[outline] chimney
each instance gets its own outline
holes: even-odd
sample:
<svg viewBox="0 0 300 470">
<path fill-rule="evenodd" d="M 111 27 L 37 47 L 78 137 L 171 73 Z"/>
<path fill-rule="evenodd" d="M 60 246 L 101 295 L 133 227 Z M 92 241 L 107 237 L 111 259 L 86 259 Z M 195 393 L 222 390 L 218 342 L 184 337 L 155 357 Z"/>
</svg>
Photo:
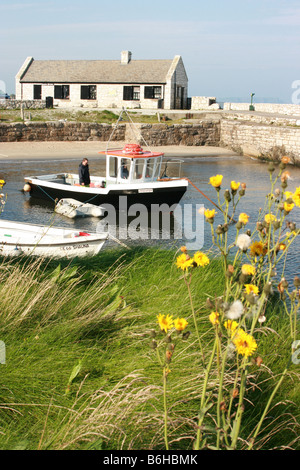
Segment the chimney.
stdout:
<svg viewBox="0 0 300 470">
<path fill-rule="evenodd" d="M 129 51 L 122 51 L 121 54 L 121 64 L 125 64 L 125 65 L 129 63 L 131 60 L 132 53 Z"/>
</svg>

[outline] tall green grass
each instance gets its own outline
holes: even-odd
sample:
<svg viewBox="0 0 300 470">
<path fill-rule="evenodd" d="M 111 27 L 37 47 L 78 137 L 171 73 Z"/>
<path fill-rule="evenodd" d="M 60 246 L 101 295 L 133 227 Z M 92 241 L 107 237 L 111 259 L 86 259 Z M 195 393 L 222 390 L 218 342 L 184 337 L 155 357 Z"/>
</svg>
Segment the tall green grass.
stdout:
<svg viewBox="0 0 300 470">
<path fill-rule="evenodd" d="M 158 328 L 156 316 L 160 313 L 186 317 L 191 336 L 178 346 L 168 379 L 169 439 L 171 449 L 191 449 L 195 434 L 204 373 L 197 351 L 197 343 L 186 288 L 175 265 L 175 254 L 171 251 L 138 248 L 130 250 L 105 251 L 94 258 L 73 261 L 5 260 L 0 261 L 0 339 L 6 344 L 6 364 L 0 364 L 0 449 L 164 449 L 163 429 L 164 425 L 161 371 L 157 364 L 155 353 L 151 348 L 151 331 Z M 286 324 L 279 308 L 270 304 L 271 315 L 261 333 L 259 352 L 265 361 L 260 368 L 254 366 L 253 373 L 257 379 L 250 383 L 240 444 L 242 449 L 244 440 L 248 439 L 269 394 L 274 378 L 279 372 L 288 352 L 284 345 L 287 337 Z M 299 430 L 299 369 L 295 366 L 291 371 L 269 413 L 257 443 L 258 448 L 297 447 L 297 434 Z M 205 269 L 195 272 L 192 287 L 195 310 L 203 343 L 207 348 L 213 339 L 207 316 L 206 299 L 223 291 L 223 278 L 219 260 L 214 260 Z M 213 401 L 216 374 L 211 377 L 210 387 Z M 276 329 L 276 336 L 269 333 Z M 228 387 L 232 378 L 228 375 Z"/>
</svg>

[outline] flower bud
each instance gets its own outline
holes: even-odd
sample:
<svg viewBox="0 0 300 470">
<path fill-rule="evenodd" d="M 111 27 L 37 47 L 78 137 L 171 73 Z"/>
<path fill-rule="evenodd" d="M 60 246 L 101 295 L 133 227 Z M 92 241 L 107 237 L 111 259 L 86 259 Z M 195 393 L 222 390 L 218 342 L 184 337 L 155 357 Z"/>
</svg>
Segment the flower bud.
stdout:
<svg viewBox="0 0 300 470">
<path fill-rule="evenodd" d="M 241 284 L 245 284 L 248 278 L 249 277 L 245 274 L 241 273 L 239 277 L 239 283 Z"/>
<path fill-rule="evenodd" d="M 170 363 L 172 358 L 173 352 L 169 350 L 167 350 L 166 353 L 166 362 L 169 363 Z"/>
<path fill-rule="evenodd" d="M 295 287 L 300 287 L 300 279 L 297 275 L 296 277 L 295 275 L 294 282 Z"/>
<path fill-rule="evenodd" d="M 230 193 L 228 189 L 226 189 L 224 193 L 224 197 L 226 201 L 230 202 L 231 200 L 231 198 Z"/>
<path fill-rule="evenodd" d="M 251 293 L 250 293 L 245 296 L 245 297 L 247 301 L 248 301 L 250 305 L 255 305 L 257 302 L 257 297 Z"/>
<path fill-rule="evenodd" d="M 281 162 L 279 166 L 280 169 L 283 170 L 286 168 L 286 163 L 282 162 Z"/>
<path fill-rule="evenodd" d="M 182 338 L 183 340 L 187 340 L 189 337 L 191 333 L 190 331 L 187 331 L 182 334 Z"/>
<path fill-rule="evenodd" d="M 273 163 L 274 162 L 270 162 L 268 166 L 268 169 L 269 173 L 273 173 L 275 171 L 275 167 Z"/>
<path fill-rule="evenodd" d="M 270 295 L 272 292 L 272 286 L 271 282 L 269 282 L 264 286 L 263 290 L 266 295 Z"/>
</svg>

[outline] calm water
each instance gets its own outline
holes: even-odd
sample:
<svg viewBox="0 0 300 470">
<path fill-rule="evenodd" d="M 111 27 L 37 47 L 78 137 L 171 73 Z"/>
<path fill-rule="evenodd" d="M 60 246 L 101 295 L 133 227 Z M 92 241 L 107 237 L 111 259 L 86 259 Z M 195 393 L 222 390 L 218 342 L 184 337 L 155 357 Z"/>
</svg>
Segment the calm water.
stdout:
<svg viewBox="0 0 300 470">
<path fill-rule="evenodd" d="M 210 176 L 220 174 L 224 175 L 221 193 L 223 195 L 224 190 L 230 187 L 230 180 L 245 182 L 247 186 L 246 193 L 238 207 L 236 217 L 241 212 L 246 212 L 250 217 L 250 221 L 246 228 L 253 228 L 257 219 L 259 208 L 264 206 L 265 196 L 270 189 L 269 176 L 266 164 L 251 159 L 234 156 L 224 157 L 185 157 L 181 175 L 188 178 L 211 199 L 217 203 L 216 192 L 208 183 Z M 33 161 L 1 161 L 0 177 L 6 181 L 7 203 L 2 217 L 6 219 L 35 223 L 47 224 L 52 220 L 54 203 L 31 198 L 22 191 L 24 184 L 24 176 L 62 172 L 77 173 L 79 159 L 53 160 L 49 161 L 41 159 Z M 71 219 L 55 214 L 54 225 L 89 231 L 96 231 L 99 219 L 91 217 Z M 190 185 L 180 204 L 183 212 L 187 204 L 194 208 L 194 215 L 196 210 L 196 204 L 204 204 L 206 208 L 214 208 L 211 204 Z M 184 229 L 182 232 L 182 239 L 131 240 L 122 238 L 128 245 L 132 244 L 178 246 L 186 242 Z M 300 241 L 298 241 L 287 262 L 287 272 L 289 277 L 300 273 Z M 90 173 L 103 175 L 105 171 L 103 160 L 90 158 Z M 290 168 L 292 179 L 289 183 L 288 189 L 293 190 L 300 185 L 300 168 Z M 204 232 L 203 249 L 211 246 L 210 229 L 209 225 L 204 223 Z M 294 221 L 300 228 L 300 209 L 293 210 L 289 219 Z M 145 227 L 141 227 L 141 232 L 143 239 L 148 232 L 147 222 Z M 235 229 L 233 225 L 228 232 L 232 238 L 235 234 Z M 189 215 L 187 214 L 186 224 L 190 224 Z M 217 217 L 216 222 L 223 222 Z"/>
</svg>

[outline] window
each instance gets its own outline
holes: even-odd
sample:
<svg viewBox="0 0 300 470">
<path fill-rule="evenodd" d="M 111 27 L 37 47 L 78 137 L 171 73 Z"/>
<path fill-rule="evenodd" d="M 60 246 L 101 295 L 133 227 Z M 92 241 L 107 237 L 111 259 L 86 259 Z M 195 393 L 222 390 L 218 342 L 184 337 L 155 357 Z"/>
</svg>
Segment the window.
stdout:
<svg viewBox="0 0 300 470">
<path fill-rule="evenodd" d="M 162 93 L 161 86 L 145 86 L 144 93 L 144 98 L 147 99 L 161 99 L 162 95 Z"/>
<path fill-rule="evenodd" d="M 156 159 L 152 158 L 146 160 L 146 167 L 145 178 L 148 179 L 152 178 L 154 168 L 155 160 Z"/>
<path fill-rule="evenodd" d="M 123 100 L 127 101 L 132 100 L 140 100 L 140 86 L 124 86 L 123 89 Z"/>
<path fill-rule="evenodd" d="M 96 85 L 82 85 L 81 88 L 81 99 L 90 100 L 96 100 L 97 98 L 97 94 Z"/>
<path fill-rule="evenodd" d="M 123 179 L 127 179 L 129 178 L 130 168 L 130 159 L 126 158 L 122 158 L 121 161 L 121 178 Z"/>
<path fill-rule="evenodd" d="M 109 176 L 114 178 L 117 177 L 118 161 L 119 160 L 115 157 L 113 157 L 111 156 L 109 160 Z"/>
<path fill-rule="evenodd" d="M 54 98 L 57 99 L 69 99 L 69 85 L 55 85 L 54 88 Z"/>
<path fill-rule="evenodd" d="M 34 85 L 33 88 L 33 99 L 36 100 L 41 100 L 42 93 L 41 92 L 42 90 L 41 85 Z"/>
<path fill-rule="evenodd" d="M 162 160 L 162 157 L 158 157 L 156 163 L 156 167 L 154 176 L 154 180 L 156 180 L 159 176 L 160 169 Z"/>
<path fill-rule="evenodd" d="M 134 179 L 141 179 L 143 175 L 144 161 L 144 159 L 137 159 L 135 160 L 134 175 Z"/>
</svg>

